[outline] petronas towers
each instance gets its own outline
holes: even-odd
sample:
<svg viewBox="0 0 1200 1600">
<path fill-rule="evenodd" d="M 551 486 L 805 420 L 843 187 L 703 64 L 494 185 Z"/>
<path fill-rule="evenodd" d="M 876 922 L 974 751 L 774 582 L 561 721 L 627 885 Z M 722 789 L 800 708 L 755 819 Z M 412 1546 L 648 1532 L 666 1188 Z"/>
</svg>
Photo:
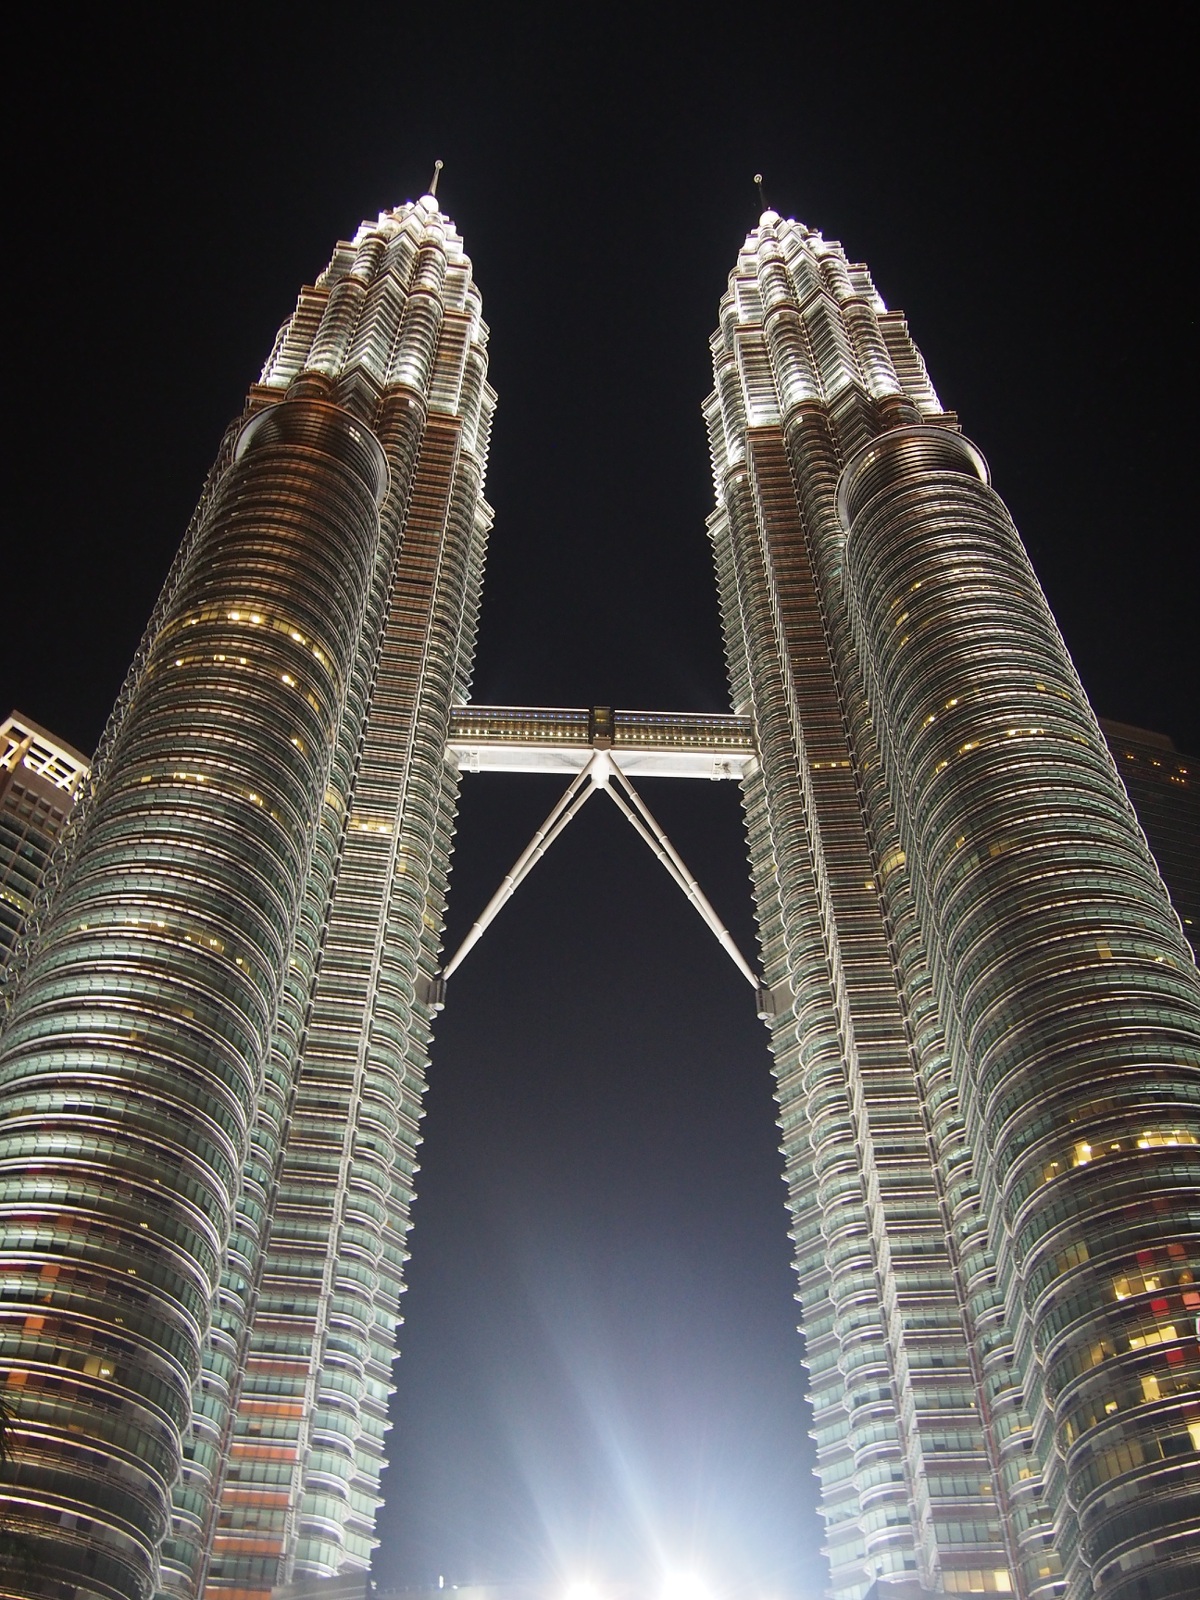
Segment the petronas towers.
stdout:
<svg viewBox="0 0 1200 1600">
<path fill-rule="evenodd" d="M 1200 1244 L 1200 979 L 1090 706 L 983 457 L 940 404 L 905 323 L 837 244 L 767 210 L 740 252 L 712 343 L 715 391 L 705 406 L 717 499 L 710 521 L 734 705 L 728 719 L 466 706 L 490 513 L 482 492 L 492 408 L 480 298 L 456 230 L 429 195 L 365 224 L 300 300 L 224 443 L 113 714 L 10 976 L 0 1073 L 7 1520 L 26 1557 L 0 1592 L 66 1600 L 264 1600 L 277 1584 L 369 1567 L 431 1024 L 444 992 L 441 935 L 460 769 L 554 761 L 603 785 L 656 758 L 663 773 L 741 778 L 760 933 L 759 1009 L 770 1029 L 832 1591 L 841 1600 L 943 1592 L 1151 1600 L 1194 1593 L 1200 1561 Z"/>
<path fill-rule="evenodd" d="M 466 695 L 489 513 L 481 492 L 492 406 L 479 297 L 454 228 L 429 197 L 365 225 L 300 300 L 223 448 L 101 746 L 58 887 L 18 983 L 3 1046 L 3 1157 L 14 1224 L 5 1299 L 21 1488 L 13 1526 L 37 1541 L 45 1595 L 262 1592 L 290 1574 L 369 1563 L 430 1026 L 421 981 L 435 972 L 457 778 L 444 756 L 451 704 Z"/>
<path fill-rule="evenodd" d="M 760 763 L 745 787 L 766 978 L 776 999 L 772 1032 L 833 1587 L 857 1595 L 869 1578 L 913 1578 L 932 1591 L 1183 1596 L 1195 1581 L 1198 1447 L 1195 1239 L 1185 1196 L 1197 1177 L 1197 970 L 1059 633 L 983 458 L 940 405 L 902 317 L 886 311 L 866 271 L 809 229 L 766 212 L 738 259 L 713 345 L 717 392 L 707 409 L 719 504 L 712 520 L 735 703 L 754 714 Z"/>
</svg>

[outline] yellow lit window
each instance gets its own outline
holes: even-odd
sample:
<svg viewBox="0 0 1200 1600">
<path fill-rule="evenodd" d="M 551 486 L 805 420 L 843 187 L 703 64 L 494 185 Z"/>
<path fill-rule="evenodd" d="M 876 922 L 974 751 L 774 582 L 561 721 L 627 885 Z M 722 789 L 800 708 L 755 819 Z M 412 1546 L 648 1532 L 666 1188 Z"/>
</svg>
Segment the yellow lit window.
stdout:
<svg viewBox="0 0 1200 1600">
<path fill-rule="evenodd" d="M 905 864 L 906 860 L 906 853 L 898 847 L 893 847 L 883 858 L 880 864 L 881 876 L 885 878 L 893 871 Z"/>
<path fill-rule="evenodd" d="M 1132 1335 L 1129 1339 L 1130 1349 L 1140 1349 L 1160 1344 L 1174 1342 L 1178 1336 L 1176 1328 L 1173 1324 L 1159 1326 L 1143 1335 Z"/>
</svg>

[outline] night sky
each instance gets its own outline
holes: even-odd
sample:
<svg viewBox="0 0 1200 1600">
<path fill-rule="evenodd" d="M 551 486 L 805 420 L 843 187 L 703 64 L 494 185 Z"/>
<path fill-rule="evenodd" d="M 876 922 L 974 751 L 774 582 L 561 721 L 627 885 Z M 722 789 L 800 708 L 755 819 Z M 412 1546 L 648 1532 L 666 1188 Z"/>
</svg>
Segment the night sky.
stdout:
<svg viewBox="0 0 1200 1600">
<path fill-rule="evenodd" d="M 1192 632 L 1196 593 L 1184 466 L 1195 428 L 1195 294 L 1192 271 L 1183 7 L 1048 9 L 1019 31 L 1009 8 L 809 6 L 772 8 L 494 8 L 492 21 L 410 7 L 145 9 L 136 24 L 98 7 L 68 33 L 49 8 L 10 73 L 7 365 L 9 380 L 4 700 L 87 751 L 94 745 L 219 440 L 297 296 L 361 219 L 425 190 L 435 156 L 445 161 L 440 198 L 466 239 L 492 331 L 490 379 L 500 394 L 487 491 L 495 509 L 474 693 L 483 702 L 728 710 L 705 521 L 712 493 L 699 407 L 710 386 L 707 341 L 737 248 L 758 212 L 752 173 L 764 172 L 769 203 L 841 240 L 910 323 L 940 394 L 990 460 L 1098 710 L 1200 747 Z M 615 808 L 595 798 L 455 977 L 435 1045 L 377 1579 L 382 1583 L 651 1574 L 662 1564 L 702 1566 L 729 1593 L 803 1599 L 823 1583 L 765 1036 L 743 981 Z M 559 792 L 554 780 L 483 775 L 465 780 L 447 941 L 452 949 Z M 642 790 L 746 951 L 753 940 L 736 786 L 658 782 Z"/>
</svg>

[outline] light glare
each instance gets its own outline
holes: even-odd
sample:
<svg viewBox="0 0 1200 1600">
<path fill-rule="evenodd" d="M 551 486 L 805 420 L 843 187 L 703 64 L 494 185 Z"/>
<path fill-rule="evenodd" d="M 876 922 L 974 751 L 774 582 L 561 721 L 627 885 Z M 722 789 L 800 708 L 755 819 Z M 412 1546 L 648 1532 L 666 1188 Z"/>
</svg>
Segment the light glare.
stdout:
<svg viewBox="0 0 1200 1600">
<path fill-rule="evenodd" d="M 595 1582 L 585 1578 L 570 1581 L 564 1592 L 564 1600 L 603 1600 L 601 1590 Z"/>
<path fill-rule="evenodd" d="M 693 1572 L 676 1572 L 665 1575 L 660 1592 L 660 1600 L 711 1600 L 711 1592 L 703 1577 Z"/>
</svg>

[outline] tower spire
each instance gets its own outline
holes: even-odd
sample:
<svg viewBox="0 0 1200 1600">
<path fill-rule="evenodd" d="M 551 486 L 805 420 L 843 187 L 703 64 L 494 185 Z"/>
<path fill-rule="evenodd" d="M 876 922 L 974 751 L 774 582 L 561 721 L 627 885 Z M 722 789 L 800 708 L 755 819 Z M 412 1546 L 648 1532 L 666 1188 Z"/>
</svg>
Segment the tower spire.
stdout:
<svg viewBox="0 0 1200 1600">
<path fill-rule="evenodd" d="M 760 173 L 756 173 L 753 180 L 758 192 L 760 202 L 761 210 L 765 212 L 768 208 L 763 188 L 763 175 Z"/>
<path fill-rule="evenodd" d="M 437 187 L 439 179 L 443 166 L 442 160 L 436 159 L 434 165 L 434 169 L 428 192 L 432 197 L 436 198 L 437 194 Z"/>
</svg>

